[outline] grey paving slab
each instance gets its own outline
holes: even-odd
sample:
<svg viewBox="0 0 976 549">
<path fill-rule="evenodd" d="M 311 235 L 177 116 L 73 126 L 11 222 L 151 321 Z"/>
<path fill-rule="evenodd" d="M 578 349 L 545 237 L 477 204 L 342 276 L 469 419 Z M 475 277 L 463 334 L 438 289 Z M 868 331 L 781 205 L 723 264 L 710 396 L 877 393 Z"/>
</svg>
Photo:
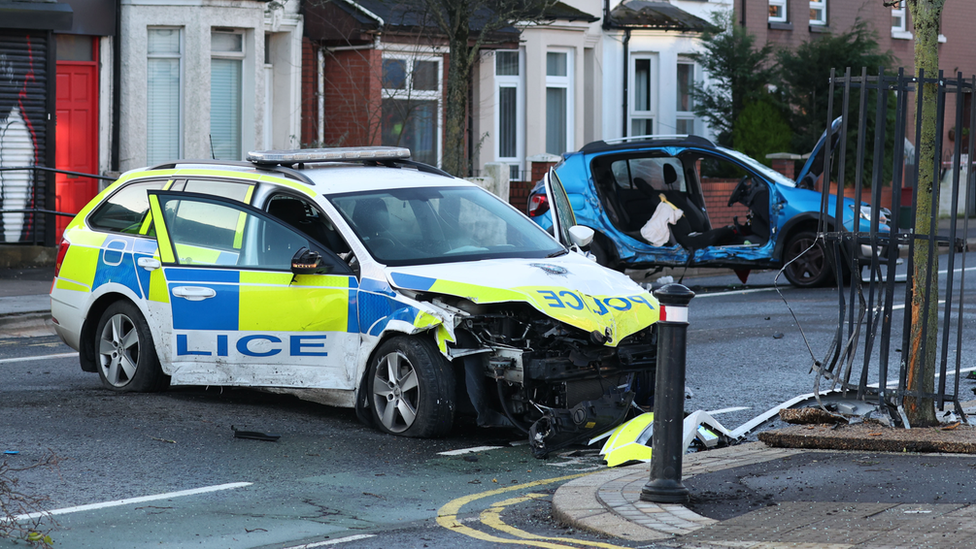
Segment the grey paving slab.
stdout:
<svg viewBox="0 0 976 549">
<path fill-rule="evenodd" d="M 13 315 L 29 313 L 50 313 L 50 297 L 45 293 L 44 295 L 21 295 L 0 297 L 0 316 L 7 315 Z"/>
</svg>

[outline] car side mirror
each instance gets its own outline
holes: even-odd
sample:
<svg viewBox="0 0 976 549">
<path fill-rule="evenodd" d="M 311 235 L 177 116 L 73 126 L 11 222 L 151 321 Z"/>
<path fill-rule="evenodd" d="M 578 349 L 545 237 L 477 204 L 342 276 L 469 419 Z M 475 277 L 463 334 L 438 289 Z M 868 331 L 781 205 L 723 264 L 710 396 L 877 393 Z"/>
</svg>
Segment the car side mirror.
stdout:
<svg viewBox="0 0 976 549">
<path fill-rule="evenodd" d="M 322 264 L 322 259 L 319 253 L 302 246 L 296 253 L 291 260 L 291 272 L 296 275 L 305 275 L 328 272 Z"/>
<path fill-rule="evenodd" d="M 595 233 L 592 228 L 580 225 L 575 225 L 569 228 L 569 232 L 572 243 L 578 247 L 583 248 L 589 245 L 593 240 Z"/>
</svg>

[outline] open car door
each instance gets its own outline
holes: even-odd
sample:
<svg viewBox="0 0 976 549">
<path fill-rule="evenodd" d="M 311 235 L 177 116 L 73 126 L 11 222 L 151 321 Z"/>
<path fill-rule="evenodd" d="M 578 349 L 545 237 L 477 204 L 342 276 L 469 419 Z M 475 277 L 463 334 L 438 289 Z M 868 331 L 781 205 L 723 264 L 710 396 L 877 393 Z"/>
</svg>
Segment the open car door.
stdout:
<svg viewBox="0 0 976 549">
<path fill-rule="evenodd" d="M 830 145 L 831 156 L 833 159 L 839 140 L 840 132 L 840 128 L 843 117 L 834 118 L 830 128 L 823 133 L 811 152 L 806 162 L 797 175 L 795 180 L 798 188 L 815 189 L 816 184 L 824 170 L 824 158 L 828 132 L 831 136 Z"/>
<path fill-rule="evenodd" d="M 578 225 L 568 195 L 554 170 L 551 168 L 544 177 L 544 182 L 546 193 L 550 200 L 553 236 L 562 244 L 568 248 L 575 246 L 582 248 L 588 246 L 593 239 L 594 231 L 590 228 Z"/>
</svg>

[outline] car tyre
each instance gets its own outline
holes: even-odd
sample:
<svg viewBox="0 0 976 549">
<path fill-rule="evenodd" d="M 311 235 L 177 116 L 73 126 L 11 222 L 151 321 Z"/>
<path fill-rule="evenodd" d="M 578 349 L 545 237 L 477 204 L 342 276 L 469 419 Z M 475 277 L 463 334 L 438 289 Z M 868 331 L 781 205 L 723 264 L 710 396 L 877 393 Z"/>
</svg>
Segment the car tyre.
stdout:
<svg viewBox="0 0 976 549">
<path fill-rule="evenodd" d="M 161 369 L 149 327 L 143 316 L 136 306 L 126 301 L 118 301 L 107 308 L 101 316 L 96 329 L 94 342 L 97 370 L 104 386 L 112 391 L 123 392 L 155 392 L 166 388 L 169 384 L 169 376 L 165 375 Z"/>
<path fill-rule="evenodd" d="M 828 257 L 827 251 L 822 240 L 818 239 L 816 233 L 811 231 L 801 231 L 791 236 L 784 249 L 783 257 L 784 273 L 788 281 L 793 285 L 800 288 L 808 288 L 821 287 L 833 282 L 834 277 Z"/>
<path fill-rule="evenodd" d="M 382 431 L 400 436 L 430 438 L 446 435 L 453 426 L 455 407 L 455 378 L 451 365 L 439 352 L 431 341 L 418 337 L 399 336 L 384 342 L 375 354 L 368 372 L 368 388 L 372 415 L 375 425 Z"/>
</svg>

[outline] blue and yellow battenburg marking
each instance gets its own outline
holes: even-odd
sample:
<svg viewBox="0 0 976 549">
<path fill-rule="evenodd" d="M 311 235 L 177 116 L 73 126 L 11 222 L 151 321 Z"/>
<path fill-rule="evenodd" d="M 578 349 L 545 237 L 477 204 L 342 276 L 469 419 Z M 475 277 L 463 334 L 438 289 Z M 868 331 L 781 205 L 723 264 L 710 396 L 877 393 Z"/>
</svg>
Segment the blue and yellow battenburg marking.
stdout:
<svg viewBox="0 0 976 549">
<path fill-rule="evenodd" d="M 91 292 L 103 285 L 111 283 L 119 284 L 129 289 L 140 299 L 153 299 L 153 279 L 159 280 L 159 276 L 137 266 L 138 259 L 142 257 L 154 257 L 157 252 L 156 242 L 149 239 L 72 230 L 69 235 L 72 243 L 67 252 L 58 278 L 55 284 L 55 289 L 85 292 Z"/>
<path fill-rule="evenodd" d="M 608 344 L 614 345 L 624 338 L 657 321 L 660 313 L 656 301 L 648 292 L 629 295 L 595 296 L 562 287 L 520 286 L 509 288 L 488 287 L 447 280 L 443 280 L 403 273 L 392 273 L 392 281 L 399 287 L 421 291 L 429 291 L 462 297 L 477 303 L 492 303 L 524 301 L 549 316 L 586 331 L 599 331 L 604 334 L 608 328 L 612 337 Z"/>
</svg>

